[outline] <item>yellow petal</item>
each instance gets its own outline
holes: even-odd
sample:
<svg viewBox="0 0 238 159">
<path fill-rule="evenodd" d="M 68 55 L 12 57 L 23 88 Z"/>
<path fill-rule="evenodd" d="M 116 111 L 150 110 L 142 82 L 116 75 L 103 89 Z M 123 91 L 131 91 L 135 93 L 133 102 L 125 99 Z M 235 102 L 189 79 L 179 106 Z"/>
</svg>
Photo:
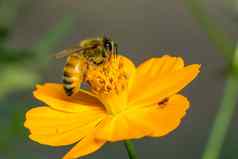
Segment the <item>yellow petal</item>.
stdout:
<svg viewBox="0 0 238 159">
<path fill-rule="evenodd" d="M 170 97 L 166 103 L 158 105 L 153 105 L 151 109 L 151 113 L 148 114 L 148 122 L 149 122 L 154 125 L 153 128 L 153 133 L 148 136 L 157 137 L 163 136 L 165 135 L 176 129 L 179 125 L 182 119 L 186 113 L 186 111 L 189 107 L 189 101 L 184 96 L 180 95 L 175 95 L 171 97 Z"/>
<path fill-rule="evenodd" d="M 67 96 L 64 91 L 63 86 L 62 84 L 50 83 L 49 83 L 42 85 L 38 85 L 36 90 L 34 92 L 34 96 L 48 105 L 53 108 L 61 111 L 72 112 L 76 112 L 81 111 L 85 109 L 89 109 L 93 108 L 98 109 L 103 109 L 103 105 L 94 97 L 88 92 L 82 90 L 74 95 L 70 96 Z"/>
<path fill-rule="evenodd" d="M 164 75 L 175 71 L 184 67 L 184 62 L 182 58 L 178 57 L 173 57 L 166 55 L 163 56 L 159 58 L 152 58 L 146 61 L 140 65 L 139 66 L 137 70 L 136 80 L 137 79 L 144 78 L 145 76 L 148 78 L 154 78 L 155 76 Z"/>
<path fill-rule="evenodd" d="M 120 61 L 124 61 L 122 63 L 125 65 L 122 67 L 125 67 L 127 71 L 128 73 L 129 71 L 129 77 L 130 75 L 129 79 L 128 84 L 128 89 L 129 89 L 131 88 L 133 84 L 136 71 L 136 68 L 133 62 L 128 58 L 124 56 L 119 56 L 120 60 Z"/>
<path fill-rule="evenodd" d="M 104 145 L 106 141 L 100 140 L 95 139 L 94 134 L 95 133 L 92 133 L 90 134 L 84 138 L 71 149 L 63 158 L 64 159 L 75 159 L 79 157 L 84 156 L 93 152 L 94 152 Z"/>
<path fill-rule="evenodd" d="M 107 117 L 101 121 L 97 128 L 96 138 L 102 140 L 113 141 L 117 141 L 129 139 L 135 139 L 140 138 L 146 136 L 152 136 L 156 137 L 165 135 L 177 128 L 181 120 L 189 106 L 189 102 L 184 96 L 180 95 L 175 95 L 170 97 L 166 103 L 161 103 L 143 107 L 131 107 L 126 111 L 116 115 Z"/>
<path fill-rule="evenodd" d="M 193 80 L 199 72 L 200 65 L 195 64 L 184 67 L 183 60 L 179 58 L 167 56 L 162 56 L 164 57 L 152 59 L 147 61 L 140 66 L 138 68 L 135 79 L 135 82 L 129 94 L 129 105 L 149 105 L 161 100 L 172 95 L 177 93 Z"/>
<path fill-rule="evenodd" d="M 148 123 L 145 115 L 149 115 L 146 112 L 150 109 L 144 110 L 146 109 L 132 109 L 125 112 L 123 112 L 119 114 L 106 117 L 107 118 L 102 121 L 101 121 L 97 128 L 96 138 L 100 139 L 101 140 L 113 141 L 117 141 L 129 139 L 135 139 L 143 137 L 152 133 L 152 129 L 153 125 L 149 122 Z"/>
<path fill-rule="evenodd" d="M 94 130 L 96 126 L 102 119 L 107 114 L 103 111 L 92 109 L 85 110 L 81 112 L 73 113 L 65 112 L 56 110 L 49 107 L 38 107 L 30 110 L 26 113 L 26 120 L 24 126 L 29 129 L 31 133 L 29 137 L 33 140 L 42 144 L 45 144 L 53 146 L 58 146 L 71 144 L 76 142 L 89 133 Z"/>
</svg>

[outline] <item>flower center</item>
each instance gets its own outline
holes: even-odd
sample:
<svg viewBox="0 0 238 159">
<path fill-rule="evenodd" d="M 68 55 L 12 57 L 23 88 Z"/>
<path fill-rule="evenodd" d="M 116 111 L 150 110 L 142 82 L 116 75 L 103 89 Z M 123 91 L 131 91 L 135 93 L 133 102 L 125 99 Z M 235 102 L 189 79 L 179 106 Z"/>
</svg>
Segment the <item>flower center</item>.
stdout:
<svg viewBox="0 0 238 159">
<path fill-rule="evenodd" d="M 104 64 L 97 66 L 89 65 L 86 77 L 86 80 L 89 85 L 91 90 L 97 97 L 105 106 L 106 110 L 111 114 L 113 114 L 117 113 L 121 111 L 126 107 L 127 103 L 128 91 L 128 87 L 129 77 L 131 76 L 131 72 L 127 69 L 125 61 L 123 58 L 119 57 L 114 57 Z"/>
</svg>

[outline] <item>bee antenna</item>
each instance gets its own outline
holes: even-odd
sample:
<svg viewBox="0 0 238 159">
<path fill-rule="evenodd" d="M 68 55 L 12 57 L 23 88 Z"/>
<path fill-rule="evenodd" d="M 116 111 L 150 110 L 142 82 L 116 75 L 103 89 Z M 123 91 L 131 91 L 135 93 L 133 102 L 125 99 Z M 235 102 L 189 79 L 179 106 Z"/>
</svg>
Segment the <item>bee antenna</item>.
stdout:
<svg viewBox="0 0 238 159">
<path fill-rule="evenodd" d="M 106 42 L 106 40 L 110 40 L 111 39 L 107 37 L 109 36 L 103 35 L 103 38 Z"/>
</svg>

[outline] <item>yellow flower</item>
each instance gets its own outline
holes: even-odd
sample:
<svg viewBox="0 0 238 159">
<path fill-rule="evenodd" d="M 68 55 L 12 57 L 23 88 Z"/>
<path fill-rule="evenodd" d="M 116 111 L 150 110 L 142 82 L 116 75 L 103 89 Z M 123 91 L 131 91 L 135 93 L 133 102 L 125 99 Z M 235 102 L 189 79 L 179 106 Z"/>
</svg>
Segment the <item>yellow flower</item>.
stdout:
<svg viewBox="0 0 238 159">
<path fill-rule="evenodd" d="M 189 102 L 186 97 L 177 93 L 194 79 L 197 75 L 199 71 L 200 65 L 196 64 L 184 66 L 183 58 L 167 56 L 168 55 L 158 58 L 153 58 L 146 61 L 137 68 L 134 65 L 130 60 L 122 56 L 118 56 L 117 60 L 100 69 L 89 68 L 88 73 L 87 80 L 90 86 L 90 91 L 82 90 L 76 94 L 70 97 L 65 94 L 63 88 L 63 84 L 48 83 L 37 87 L 34 92 L 34 96 L 41 101 L 45 103 L 44 106 L 33 108 L 26 113 L 26 120 L 24 124 L 30 131 L 29 137 L 33 140 L 42 144 L 54 146 L 60 146 L 72 144 L 79 142 L 62 158 L 67 159 L 72 159 L 89 154 L 97 150 L 108 141 L 113 142 L 123 140 L 140 138 L 145 136 L 156 137 L 164 136 L 179 126 L 181 120 L 189 106 Z"/>
</svg>

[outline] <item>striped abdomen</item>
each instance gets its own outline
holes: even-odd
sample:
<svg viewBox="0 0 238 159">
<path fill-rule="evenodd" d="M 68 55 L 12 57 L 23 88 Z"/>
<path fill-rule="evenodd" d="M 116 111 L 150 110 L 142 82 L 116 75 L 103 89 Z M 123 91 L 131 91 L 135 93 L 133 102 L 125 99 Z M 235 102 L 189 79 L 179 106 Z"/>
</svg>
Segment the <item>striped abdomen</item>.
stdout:
<svg viewBox="0 0 238 159">
<path fill-rule="evenodd" d="M 81 83 L 83 79 L 83 63 L 82 63 L 83 61 L 79 55 L 77 54 L 72 54 L 72 55 L 68 57 L 67 61 L 64 68 L 63 81 L 65 93 L 69 96 L 70 96 L 75 93 L 78 92 Z"/>
</svg>

